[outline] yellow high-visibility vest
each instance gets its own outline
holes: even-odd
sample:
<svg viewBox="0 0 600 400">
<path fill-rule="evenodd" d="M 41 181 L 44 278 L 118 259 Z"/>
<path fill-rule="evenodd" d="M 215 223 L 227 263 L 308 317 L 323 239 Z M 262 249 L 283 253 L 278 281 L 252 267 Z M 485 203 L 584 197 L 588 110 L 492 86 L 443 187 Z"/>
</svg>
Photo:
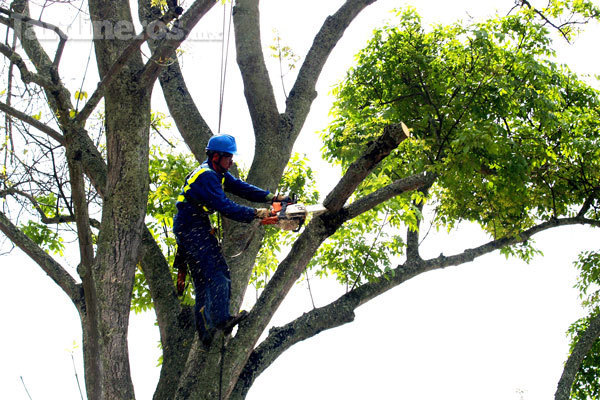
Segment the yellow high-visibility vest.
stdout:
<svg viewBox="0 0 600 400">
<path fill-rule="evenodd" d="M 180 202 L 185 202 L 186 200 L 185 194 L 191 187 L 191 186 L 201 174 L 208 171 L 209 169 L 208 167 L 204 167 L 199 169 L 189 177 L 186 180 L 186 184 L 183 189 L 182 193 L 178 196 L 177 201 Z M 204 212 L 211 213 L 215 210 L 211 210 L 203 204 L 197 203 L 197 204 Z M 224 175 L 221 181 L 221 185 L 224 189 L 225 176 Z"/>
</svg>

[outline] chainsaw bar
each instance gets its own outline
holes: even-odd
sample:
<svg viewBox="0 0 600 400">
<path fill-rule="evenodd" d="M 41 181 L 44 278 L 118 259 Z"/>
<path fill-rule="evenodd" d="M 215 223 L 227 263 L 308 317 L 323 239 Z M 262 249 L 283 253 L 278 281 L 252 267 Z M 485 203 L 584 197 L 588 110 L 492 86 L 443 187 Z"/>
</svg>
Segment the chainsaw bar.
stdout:
<svg viewBox="0 0 600 400">
<path fill-rule="evenodd" d="M 306 206 L 302 204 L 293 204 L 274 202 L 271 211 L 272 215 L 261 220 L 261 225 L 275 225 L 279 228 L 285 230 L 290 230 L 295 232 L 299 231 L 309 214 L 318 215 L 327 211 L 327 209 L 321 204 Z"/>
</svg>

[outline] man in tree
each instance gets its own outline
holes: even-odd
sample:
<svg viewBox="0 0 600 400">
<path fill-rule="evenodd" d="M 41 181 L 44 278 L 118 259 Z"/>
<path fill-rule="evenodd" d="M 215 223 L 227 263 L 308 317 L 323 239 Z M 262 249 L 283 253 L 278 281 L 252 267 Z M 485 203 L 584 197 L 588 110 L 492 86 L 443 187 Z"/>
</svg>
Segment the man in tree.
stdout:
<svg viewBox="0 0 600 400">
<path fill-rule="evenodd" d="M 196 327 L 204 344 L 209 345 L 216 330 L 222 330 L 227 333 L 245 316 L 245 312 L 232 316 L 229 311 L 230 289 L 230 276 L 229 269 L 221 250 L 217 237 L 209 219 L 210 214 L 217 212 L 228 218 L 241 222 L 248 223 L 257 218 L 261 219 L 269 216 L 269 211 L 266 207 L 257 209 L 237 204 L 225 196 L 226 191 L 253 202 L 268 202 L 285 200 L 285 196 L 271 194 L 268 190 L 264 190 L 236 178 L 228 172 L 233 163 L 233 155 L 237 153 L 237 145 L 234 137 L 226 134 L 212 136 L 206 148 L 207 160 L 187 176 L 184 187 L 177 200 L 177 213 L 174 219 L 174 231 L 178 245 L 178 254 L 175 264 L 184 263 L 189 266 L 195 290 L 195 309 Z"/>
</svg>

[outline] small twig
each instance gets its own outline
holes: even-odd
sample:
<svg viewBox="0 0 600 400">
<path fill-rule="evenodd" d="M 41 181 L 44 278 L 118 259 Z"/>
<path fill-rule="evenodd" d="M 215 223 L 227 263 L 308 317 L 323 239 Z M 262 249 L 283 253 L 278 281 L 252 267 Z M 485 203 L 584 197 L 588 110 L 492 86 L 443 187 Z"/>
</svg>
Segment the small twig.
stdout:
<svg viewBox="0 0 600 400">
<path fill-rule="evenodd" d="M 22 376 L 20 376 L 20 379 L 26 392 L 28 397 L 29 397 L 30 400 L 32 400 L 32 398 L 26 386 Z"/>
<path fill-rule="evenodd" d="M 310 283 L 310 281 L 307 269 L 305 267 L 305 272 L 308 289 L 313 309 L 316 309 L 316 305 L 315 304 L 313 295 Z"/>
<path fill-rule="evenodd" d="M 539 17 L 552 27 L 559 31 L 560 33 L 569 44 L 571 44 L 571 42 L 568 37 L 567 33 L 563 31 L 563 26 L 567 25 L 566 23 L 562 25 L 559 26 L 554 23 L 548 19 L 544 13 L 540 11 L 536 8 L 531 5 L 529 1 L 525 0 L 521 0 L 521 5 L 523 6 L 524 5 L 535 12 Z"/>
<path fill-rule="evenodd" d="M 34 127 L 44 133 L 45 133 L 62 145 L 65 145 L 65 140 L 61 133 L 55 130 L 47 125 L 24 113 L 20 111 L 15 109 L 7 104 L 0 102 L 0 111 L 4 112 L 7 116 L 9 115 L 22 121 Z"/>
<path fill-rule="evenodd" d="M 80 383 L 78 376 L 77 370 L 75 364 L 75 363 L 72 351 L 71 354 L 71 355 L 74 372 L 76 380 L 80 395 L 81 399 L 82 400 L 83 400 L 83 396 Z"/>
<path fill-rule="evenodd" d="M 172 144 L 169 140 L 162 135 L 162 133 L 158 130 L 154 124 L 151 124 L 152 129 L 172 148 L 175 148 L 176 146 Z"/>
<path fill-rule="evenodd" d="M 350 289 L 350 290 L 354 290 L 354 289 L 359 282 L 360 279 L 363 271 L 370 256 L 371 252 L 379 239 L 380 236 L 384 227 L 387 223 L 387 219 L 389 215 L 389 211 L 388 209 L 382 223 L 379 228 L 379 230 L 368 251 L 360 271 L 357 277 L 353 283 L 351 288 Z"/>
<path fill-rule="evenodd" d="M 419 243 L 419 246 L 423 243 L 430 233 L 432 228 L 433 228 L 434 222 L 438 212 L 437 208 L 431 221 L 430 228 L 429 226 L 428 230 Z"/>
<path fill-rule="evenodd" d="M 21 26 L 16 27 L 14 23 L 18 20 L 28 24 L 48 29 L 56 33 L 59 37 L 59 43 L 55 55 L 54 60 L 52 66 L 57 69 L 68 37 L 58 26 L 38 20 L 33 19 L 25 15 L 18 13 L 12 12 L 9 10 L 0 7 L 0 12 L 1 12 L 9 16 L 13 21 L 13 28 L 16 30 L 21 29 Z"/>
</svg>

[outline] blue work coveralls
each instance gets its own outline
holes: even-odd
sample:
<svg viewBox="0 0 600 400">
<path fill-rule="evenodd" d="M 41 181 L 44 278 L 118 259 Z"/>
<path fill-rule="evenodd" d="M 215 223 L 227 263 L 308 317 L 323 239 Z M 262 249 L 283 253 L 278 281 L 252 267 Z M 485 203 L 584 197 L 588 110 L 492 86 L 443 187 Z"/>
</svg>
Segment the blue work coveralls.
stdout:
<svg viewBox="0 0 600 400">
<path fill-rule="evenodd" d="M 227 218 L 241 222 L 250 223 L 255 217 L 255 209 L 237 204 L 226 197 L 225 191 L 254 202 L 266 202 L 270 191 L 261 189 L 236 178 L 228 172 L 222 174 L 215 171 L 208 159 L 192 172 L 187 178 L 183 189 L 177 200 L 176 206 L 178 210 L 174 218 L 173 229 L 179 249 L 183 251 L 195 288 L 195 307 L 196 327 L 201 335 L 216 327 L 224 324 L 231 316 L 229 311 L 230 289 L 231 283 L 229 269 L 209 219 L 209 214 L 217 211 Z"/>
</svg>

